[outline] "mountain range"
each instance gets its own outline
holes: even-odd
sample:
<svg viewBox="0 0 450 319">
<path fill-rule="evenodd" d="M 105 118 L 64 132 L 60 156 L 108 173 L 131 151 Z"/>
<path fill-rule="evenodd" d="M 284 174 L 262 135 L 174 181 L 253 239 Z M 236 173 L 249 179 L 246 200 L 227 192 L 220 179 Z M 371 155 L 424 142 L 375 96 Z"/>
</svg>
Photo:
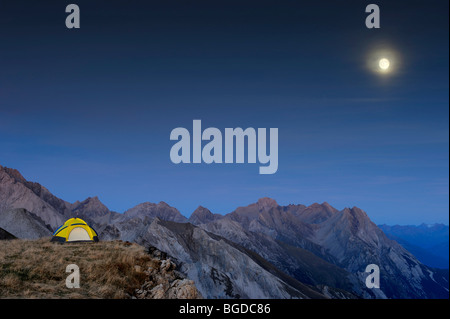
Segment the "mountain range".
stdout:
<svg viewBox="0 0 450 319">
<path fill-rule="evenodd" d="M 118 239 L 156 248 L 169 254 L 180 266 L 180 271 L 194 282 L 204 298 L 428 298 L 449 298 L 448 271 L 424 265 L 410 252 L 371 221 L 364 211 L 356 207 L 338 210 L 327 203 L 309 205 L 294 205 L 280 206 L 274 199 L 261 198 L 257 202 L 244 207 L 239 207 L 225 215 L 215 214 L 201 205 L 187 219 L 175 208 L 164 202 L 156 203 L 142 203 L 122 213 L 110 211 L 96 196 L 80 202 L 70 203 L 56 197 L 40 184 L 27 181 L 17 170 L 0 166 L 0 228 L 18 238 L 34 238 L 47 237 L 68 218 L 79 217 L 91 224 L 99 234 L 100 240 Z M 380 289 L 366 288 L 365 281 L 368 274 L 365 270 L 368 264 L 377 264 L 380 269 Z"/>
<path fill-rule="evenodd" d="M 398 242 L 409 251 L 415 255 L 421 262 L 429 266 L 446 269 L 449 269 L 449 226 L 442 224 L 426 224 L 424 223 L 420 225 L 395 225 L 391 226 L 387 225 L 379 225 L 379 228 L 383 230 L 388 237 Z"/>
</svg>

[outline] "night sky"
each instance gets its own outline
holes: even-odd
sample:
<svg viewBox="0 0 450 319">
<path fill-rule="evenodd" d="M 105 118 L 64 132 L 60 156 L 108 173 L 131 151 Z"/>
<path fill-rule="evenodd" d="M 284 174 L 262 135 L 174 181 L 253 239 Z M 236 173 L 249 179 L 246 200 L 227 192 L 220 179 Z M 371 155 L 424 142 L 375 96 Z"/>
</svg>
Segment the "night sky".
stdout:
<svg viewBox="0 0 450 319">
<path fill-rule="evenodd" d="M 364 209 L 375 223 L 412 224 L 441 222 L 449 224 L 449 1 L 225 1 L 221 0 L 161 1 L 42 1 L 0 0 L 0 164 L 18 169 L 27 179 L 41 183 L 57 196 L 70 202 L 96 196 L 112 210 L 122 212 L 142 202 L 166 202 L 188 217 L 199 204 L 223 215 L 266 196 L 276 199 L 279 204 L 326 202 L 339 209 L 356 206 Z M 279 168 L 275 175 L 258 175 L 259 164 L 173 164 L 168 155 L 174 142 L 168 139 L 173 128 L 184 127 L 192 131 L 193 119 L 201 119 L 203 128 L 216 127 L 223 131 L 227 127 L 279 128 Z M 81 12 L 81 29 L 67 29 L 65 6 L 71 3 L 79 4 Z M 370 3 L 378 4 L 381 11 L 381 29 L 367 29 L 365 7 Z M 391 59 L 392 71 L 386 74 L 377 73 L 369 64 L 387 54 Z"/>
</svg>

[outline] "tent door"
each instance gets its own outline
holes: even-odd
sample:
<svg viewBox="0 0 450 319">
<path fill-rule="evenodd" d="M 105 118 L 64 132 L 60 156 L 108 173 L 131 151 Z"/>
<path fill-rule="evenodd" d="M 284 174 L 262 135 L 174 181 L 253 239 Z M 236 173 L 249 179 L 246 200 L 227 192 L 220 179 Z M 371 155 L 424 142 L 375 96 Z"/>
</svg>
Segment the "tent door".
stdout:
<svg viewBox="0 0 450 319">
<path fill-rule="evenodd" d="M 67 241 L 82 241 L 91 240 L 91 239 L 87 231 L 83 228 L 79 227 L 74 227 L 76 228 L 73 228 L 68 237 Z"/>
</svg>

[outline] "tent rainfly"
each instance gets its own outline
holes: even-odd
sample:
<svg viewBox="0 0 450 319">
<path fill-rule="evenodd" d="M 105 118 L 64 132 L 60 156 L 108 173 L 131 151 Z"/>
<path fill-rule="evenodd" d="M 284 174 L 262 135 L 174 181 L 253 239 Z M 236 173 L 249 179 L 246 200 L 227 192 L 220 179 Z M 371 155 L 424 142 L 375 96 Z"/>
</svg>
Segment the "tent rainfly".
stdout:
<svg viewBox="0 0 450 319">
<path fill-rule="evenodd" d="M 99 242 L 98 236 L 95 230 L 91 227 L 83 220 L 79 218 L 72 218 L 67 221 L 55 231 L 51 240 L 53 242 L 59 242 L 63 243 L 68 242 Z"/>
</svg>

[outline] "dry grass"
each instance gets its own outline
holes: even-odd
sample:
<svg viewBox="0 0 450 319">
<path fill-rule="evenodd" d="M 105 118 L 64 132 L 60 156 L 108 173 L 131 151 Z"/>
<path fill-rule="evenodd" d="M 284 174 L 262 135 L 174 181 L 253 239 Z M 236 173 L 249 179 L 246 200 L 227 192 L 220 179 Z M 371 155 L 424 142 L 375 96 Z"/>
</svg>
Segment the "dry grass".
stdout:
<svg viewBox="0 0 450 319">
<path fill-rule="evenodd" d="M 145 281 L 146 275 L 142 270 L 150 267 L 154 268 L 159 261 L 150 257 L 142 246 L 118 241 L 91 243 L 79 243 L 65 244 L 51 243 L 48 239 L 32 240 L 18 240 L 0 241 L 0 298 L 123 298 L 128 298 Z M 70 274 L 65 272 L 68 264 L 77 264 L 80 270 L 80 288 L 67 288 L 65 283 L 66 279 Z"/>
</svg>

